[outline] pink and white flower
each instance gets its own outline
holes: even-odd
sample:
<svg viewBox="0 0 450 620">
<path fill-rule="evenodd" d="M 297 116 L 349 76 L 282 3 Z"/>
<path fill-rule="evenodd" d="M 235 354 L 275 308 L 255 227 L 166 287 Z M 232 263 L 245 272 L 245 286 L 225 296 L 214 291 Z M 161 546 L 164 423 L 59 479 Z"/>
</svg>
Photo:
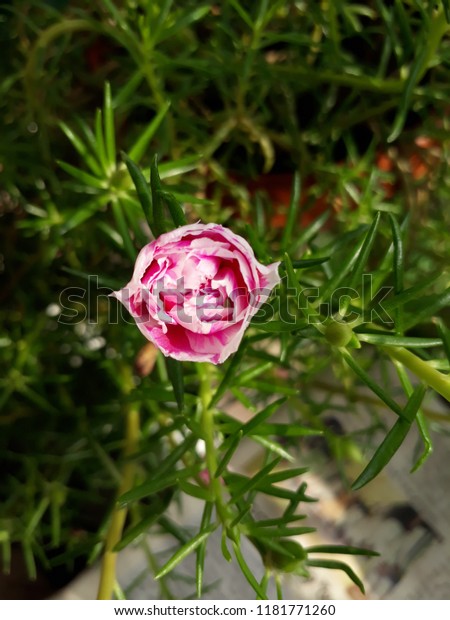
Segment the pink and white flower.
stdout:
<svg viewBox="0 0 450 620">
<path fill-rule="evenodd" d="M 271 291 L 279 283 L 278 262 L 265 266 L 259 263 L 247 241 L 220 225 L 198 223 L 180 227 L 161 236 L 144 247 L 137 258 L 132 279 L 126 287 L 112 294 L 123 303 L 135 320 L 139 330 L 167 356 L 183 361 L 205 361 L 217 364 L 222 363 L 237 350 L 250 320 L 270 295 Z"/>
</svg>

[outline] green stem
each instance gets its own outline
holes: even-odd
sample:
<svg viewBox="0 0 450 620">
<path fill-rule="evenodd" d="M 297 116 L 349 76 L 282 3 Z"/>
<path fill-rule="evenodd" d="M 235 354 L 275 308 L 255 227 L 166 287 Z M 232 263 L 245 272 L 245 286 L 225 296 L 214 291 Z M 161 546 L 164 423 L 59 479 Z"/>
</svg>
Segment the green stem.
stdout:
<svg viewBox="0 0 450 620">
<path fill-rule="evenodd" d="M 100 580 L 97 599 L 100 600 L 111 600 L 114 591 L 116 580 L 116 566 L 117 554 L 114 550 L 117 544 L 120 542 L 127 514 L 127 508 L 120 508 L 116 505 L 113 510 L 109 527 L 106 536 L 104 553 L 102 561 Z M 139 417 L 139 412 L 135 405 L 129 405 L 126 412 L 126 422 L 125 445 L 124 454 L 125 458 L 136 452 L 138 446 L 140 430 Z M 127 460 L 123 469 L 122 481 L 119 487 L 118 496 L 120 496 L 132 489 L 135 476 L 135 461 Z M 131 391 L 133 383 L 130 375 L 127 382 L 127 392 Z"/>
<path fill-rule="evenodd" d="M 428 363 L 404 348 L 400 347 L 392 347 L 384 346 L 383 349 L 390 357 L 400 362 L 420 379 L 431 387 L 448 401 L 450 402 L 450 377 L 431 367 Z"/>
<path fill-rule="evenodd" d="M 205 442 L 206 458 L 206 462 L 209 475 L 210 485 L 213 495 L 217 513 L 223 524 L 227 524 L 229 520 L 226 507 L 223 499 L 221 481 L 216 476 L 217 467 L 216 450 L 214 443 L 215 430 L 214 425 L 214 411 L 209 405 L 212 398 L 212 389 L 210 377 L 210 368 L 208 363 L 203 363 L 198 365 L 198 369 L 200 376 L 200 389 L 201 421 L 202 435 Z"/>
</svg>

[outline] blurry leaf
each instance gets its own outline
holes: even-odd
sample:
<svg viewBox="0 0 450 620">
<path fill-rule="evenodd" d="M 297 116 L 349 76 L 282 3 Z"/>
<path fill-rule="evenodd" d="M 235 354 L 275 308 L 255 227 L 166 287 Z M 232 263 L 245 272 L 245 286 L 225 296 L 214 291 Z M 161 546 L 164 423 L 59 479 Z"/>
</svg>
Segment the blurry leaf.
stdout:
<svg viewBox="0 0 450 620">
<path fill-rule="evenodd" d="M 206 552 L 206 538 L 199 546 L 197 549 L 196 566 L 196 588 L 197 598 L 201 598 L 202 592 L 203 580 L 204 564 Z M 213 508 L 213 503 L 210 502 L 205 504 L 201 522 L 200 531 L 204 531 L 210 524 Z"/>
<path fill-rule="evenodd" d="M 138 537 L 143 534 L 147 534 L 150 527 L 156 523 L 161 515 L 166 511 L 171 500 L 171 496 L 167 494 L 166 498 L 162 498 L 156 497 L 155 500 L 151 502 L 151 504 L 146 510 L 150 513 L 136 524 L 127 529 L 119 543 L 114 547 L 113 551 L 118 552 L 126 547 Z"/>
<path fill-rule="evenodd" d="M 194 485 L 186 480 L 180 480 L 178 484 L 179 489 L 186 494 L 197 499 L 207 502 L 213 502 L 214 498 L 213 494 L 210 488 L 202 487 L 198 485 Z"/>
<path fill-rule="evenodd" d="M 264 482 L 267 475 L 280 461 L 280 456 L 271 461 L 251 478 L 245 480 L 243 484 L 239 487 L 234 489 L 230 501 L 231 503 L 235 503 L 241 498 L 253 489 L 257 487 L 259 483 Z"/>
<path fill-rule="evenodd" d="M 99 179 L 86 172 L 83 171 L 63 161 L 57 160 L 58 165 L 66 172 L 73 177 L 79 181 L 88 188 L 94 188 L 102 190 L 105 190 L 106 188 L 104 180 Z"/>
<path fill-rule="evenodd" d="M 243 424 L 239 430 L 244 436 L 250 434 L 254 431 L 257 433 L 259 426 L 266 420 L 270 417 L 285 403 L 287 399 L 283 397 L 270 404 L 257 414 L 250 420 L 247 423 Z"/>
<path fill-rule="evenodd" d="M 155 575 L 155 579 L 159 579 L 161 578 L 171 571 L 200 545 L 201 545 L 217 527 L 216 525 L 210 525 L 181 547 L 159 571 Z"/>
<path fill-rule="evenodd" d="M 332 212 L 328 210 L 318 217 L 308 226 L 301 232 L 296 237 L 293 241 L 292 245 L 289 249 L 289 254 L 294 254 L 298 248 L 312 240 L 318 233 L 323 227 L 325 223 L 329 218 Z"/>
<path fill-rule="evenodd" d="M 120 497 L 119 496 L 118 502 L 121 507 L 125 506 L 130 503 L 144 498 L 153 495 L 158 492 L 169 487 L 177 484 L 179 480 L 191 477 L 197 473 L 199 467 L 198 465 L 194 465 L 188 468 L 172 471 L 164 475 L 158 475 L 153 477 L 153 479 L 135 487 L 131 490 Z"/>
<path fill-rule="evenodd" d="M 313 553 L 341 554 L 350 555 L 375 556 L 379 556 L 380 554 L 372 550 L 365 549 L 357 547 L 348 546 L 344 545 L 315 545 L 317 546 L 308 547 L 306 550 L 308 554 Z"/>
<path fill-rule="evenodd" d="M 95 137 L 97 145 L 97 151 L 99 159 L 105 172 L 108 172 L 111 167 L 108 161 L 108 156 L 107 156 L 103 130 L 103 115 L 101 110 L 97 109 L 96 113 L 95 122 Z"/>
<path fill-rule="evenodd" d="M 111 91 L 110 82 L 105 82 L 104 101 L 104 129 L 106 152 L 107 159 L 110 167 L 115 166 L 116 162 L 115 134 L 114 119 L 114 115 L 111 98 Z"/>
<path fill-rule="evenodd" d="M 185 225 L 187 222 L 183 209 L 181 205 L 175 197 L 174 195 L 165 191 L 160 191 L 159 194 L 166 204 L 168 208 L 174 224 L 176 228 L 177 227 Z"/>
<path fill-rule="evenodd" d="M 354 288 L 358 286 L 361 275 L 366 264 L 375 241 L 381 216 L 381 212 L 378 211 L 366 235 L 357 259 L 354 265 L 351 277 L 347 286 L 350 288 Z"/>
<path fill-rule="evenodd" d="M 242 438 L 243 434 L 242 430 L 239 430 L 231 439 L 230 444 L 227 450 L 220 461 L 215 472 L 214 477 L 218 479 L 226 468 L 239 444 Z"/>
<path fill-rule="evenodd" d="M 298 171 L 294 174 L 289 207 L 286 224 L 284 230 L 281 243 L 281 252 L 286 251 L 291 242 L 292 234 L 298 220 L 298 214 L 300 206 L 301 190 L 301 179 Z"/>
<path fill-rule="evenodd" d="M 404 269 L 403 242 L 401 230 L 395 217 L 390 213 L 389 215 L 391 223 L 393 238 L 394 249 L 393 258 L 394 289 L 397 296 L 403 291 L 403 277 Z M 398 334 L 403 334 L 403 314 L 402 307 L 398 307 L 395 312 L 395 329 Z"/>
<path fill-rule="evenodd" d="M 333 560 L 311 560 L 307 559 L 307 566 L 312 567 L 317 567 L 331 569 L 336 569 L 344 571 L 360 590 L 364 594 L 365 592 L 364 585 L 352 569 L 347 565 L 345 563 Z"/>
<path fill-rule="evenodd" d="M 74 131 L 63 122 L 58 123 L 60 127 L 74 147 L 81 156 L 86 164 L 91 170 L 94 174 L 100 177 L 102 176 L 102 172 L 101 168 L 99 164 L 92 155 L 87 147 L 80 138 L 76 135 Z"/>
<path fill-rule="evenodd" d="M 426 392 L 427 387 L 423 384 L 419 384 L 411 395 L 405 407 L 402 418 L 397 421 L 388 433 L 378 448 L 368 464 L 352 485 L 352 489 L 356 490 L 364 486 L 376 477 L 393 457 L 403 442 L 409 431 Z"/>
<path fill-rule="evenodd" d="M 238 350 L 234 355 L 228 367 L 222 380 L 213 396 L 209 406 L 211 408 L 215 406 L 219 401 L 225 393 L 234 380 L 237 375 L 237 369 L 241 362 L 245 352 L 246 346 L 246 341 L 244 340 L 241 344 Z"/>
<path fill-rule="evenodd" d="M 165 357 L 165 362 L 169 379 L 173 387 L 174 392 L 177 402 L 179 412 L 182 413 L 184 410 L 184 388 L 183 369 L 182 362 L 176 360 L 169 357 Z"/>
<path fill-rule="evenodd" d="M 402 291 L 401 293 L 383 301 L 383 306 L 387 312 L 389 312 L 397 307 L 402 306 L 410 302 L 414 302 L 421 297 L 422 292 L 436 282 L 443 274 L 442 270 L 441 270 L 429 276 L 415 285 Z"/>
<path fill-rule="evenodd" d="M 157 237 L 166 232 L 166 228 L 164 216 L 163 204 L 161 194 L 162 189 L 161 182 L 158 171 L 158 158 L 156 154 L 151 167 L 150 176 L 150 184 L 153 209 L 153 227 L 155 236 Z"/>
<path fill-rule="evenodd" d="M 437 347 L 442 346 L 442 340 L 439 338 L 424 338 L 416 337 L 398 336 L 391 334 L 364 334 L 358 333 L 357 336 L 360 341 L 376 345 L 400 346 L 410 348 Z"/>
<path fill-rule="evenodd" d="M 240 374 L 237 378 L 237 385 L 243 385 L 254 379 L 264 373 L 272 369 L 273 367 L 273 362 L 263 362 L 253 367 L 242 372 Z"/>
<path fill-rule="evenodd" d="M 233 546 L 236 558 L 243 574 L 246 579 L 261 600 L 267 600 L 267 596 L 263 591 L 260 586 L 246 562 L 243 556 L 240 548 L 237 543 L 233 542 Z"/>
<path fill-rule="evenodd" d="M 153 217 L 152 196 L 148 185 L 140 169 L 123 151 L 121 154 L 135 186 L 137 194 L 145 216 L 151 230 L 153 226 Z"/>
<path fill-rule="evenodd" d="M 143 132 L 139 138 L 129 151 L 129 158 L 138 164 L 139 163 L 147 148 L 150 141 L 153 137 L 167 113 L 170 106 L 170 102 L 166 102 L 159 111 L 158 113 Z"/>
<path fill-rule="evenodd" d="M 361 380 L 370 389 L 393 411 L 400 417 L 403 417 L 403 412 L 401 408 L 391 397 L 386 391 L 382 389 L 378 382 L 370 377 L 365 370 L 361 367 L 350 353 L 344 349 L 340 349 L 343 358 L 350 367 Z"/>
<path fill-rule="evenodd" d="M 308 259 L 292 260 L 292 265 L 294 269 L 309 269 L 320 265 L 329 261 L 331 257 L 325 256 L 326 257 L 312 258 Z M 284 264 L 282 261 L 282 267 Z"/>
<path fill-rule="evenodd" d="M 423 322 L 427 322 L 442 309 L 450 305 L 450 286 L 440 293 L 421 298 L 415 302 L 415 310 L 411 312 L 405 313 L 404 326 L 405 330 L 409 330 L 414 326 Z"/>
<path fill-rule="evenodd" d="M 295 462 L 295 458 L 290 454 L 278 443 L 266 437 L 262 437 L 257 435 L 252 435 L 251 438 L 252 440 L 261 445 L 269 451 L 279 455 L 283 459 L 287 460 L 289 462 Z"/>
<path fill-rule="evenodd" d="M 118 200 L 114 199 L 111 204 L 117 228 L 122 238 L 124 246 L 130 260 L 134 263 L 136 259 L 137 252 L 132 239 L 125 219 L 121 202 Z"/>
</svg>

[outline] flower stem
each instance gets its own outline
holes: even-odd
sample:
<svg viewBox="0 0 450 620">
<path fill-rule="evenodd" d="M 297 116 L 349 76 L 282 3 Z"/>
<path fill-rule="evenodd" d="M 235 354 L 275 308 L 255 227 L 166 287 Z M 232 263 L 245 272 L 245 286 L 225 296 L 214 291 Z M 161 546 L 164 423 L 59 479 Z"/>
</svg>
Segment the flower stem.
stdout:
<svg viewBox="0 0 450 620">
<path fill-rule="evenodd" d="M 211 401 L 212 395 L 210 373 L 210 368 L 208 363 L 199 364 L 199 371 L 201 383 L 200 388 L 201 419 L 202 435 L 205 442 L 206 458 L 206 462 L 209 475 L 210 487 L 213 493 L 217 514 L 225 526 L 229 520 L 226 507 L 223 499 L 220 479 L 215 476 L 217 469 L 216 448 L 214 444 L 214 436 L 215 432 L 214 425 L 213 409 L 208 405 Z"/>
<path fill-rule="evenodd" d="M 449 401 L 450 401 L 450 376 L 446 375 L 431 367 L 428 363 L 404 348 L 400 347 L 388 347 L 386 346 L 382 348 L 390 357 L 400 362 L 420 379 Z"/>
<path fill-rule="evenodd" d="M 127 514 L 127 508 L 120 508 L 116 505 L 113 510 L 109 527 L 106 536 L 104 553 L 102 561 L 100 580 L 97 599 L 100 600 L 111 600 L 116 581 L 116 567 L 117 553 L 114 549 L 116 545 L 120 542 Z M 129 405 L 126 412 L 126 426 L 124 454 L 125 458 L 136 452 L 139 440 L 140 427 L 139 420 L 139 411 L 135 405 Z M 134 481 L 135 473 L 135 462 L 127 460 L 123 468 L 122 481 L 119 487 L 118 496 L 122 495 L 131 489 Z"/>
</svg>

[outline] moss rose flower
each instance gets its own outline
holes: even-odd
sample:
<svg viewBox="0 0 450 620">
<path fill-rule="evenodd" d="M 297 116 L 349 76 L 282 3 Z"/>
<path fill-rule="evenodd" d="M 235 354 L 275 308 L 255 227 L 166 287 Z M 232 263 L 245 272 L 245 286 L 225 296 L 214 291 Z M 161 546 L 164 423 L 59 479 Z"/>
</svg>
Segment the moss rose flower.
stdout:
<svg viewBox="0 0 450 620">
<path fill-rule="evenodd" d="M 125 288 L 112 294 L 123 303 L 135 320 L 139 330 L 167 356 L 183 361 L 205 361 L 217 364 L 222 363 L 237 350 L 247 326 L 263 302 L 267 300 L 272 290 L 279 282 L 278 263 L 265 266 L 258 262 L 250 245 L 241 237 L 219 225 L 198 223 L 180 227 L 161 236 L 144 247 L 137 258 L 132 279 Z"/>
</svg>

